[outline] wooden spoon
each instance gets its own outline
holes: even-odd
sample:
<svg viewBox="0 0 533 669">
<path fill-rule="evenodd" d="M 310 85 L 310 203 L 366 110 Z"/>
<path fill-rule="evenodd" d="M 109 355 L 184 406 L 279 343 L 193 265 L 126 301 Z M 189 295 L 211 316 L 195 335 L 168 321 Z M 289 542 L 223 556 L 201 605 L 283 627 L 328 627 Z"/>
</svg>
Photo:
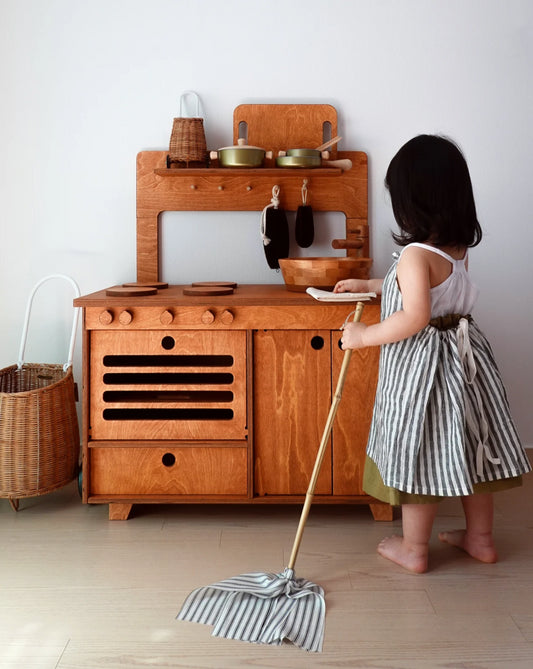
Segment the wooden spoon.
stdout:
<svg viewBox="0 0 533 669">
<path fill-rule="evenodd" d="M 339 142 L 342 138 L 341 136 L 337 136 L 317 147 L 316 146 L 316 150 L 321 151 L 322 151 L 334 145 Z"/>
</svg>

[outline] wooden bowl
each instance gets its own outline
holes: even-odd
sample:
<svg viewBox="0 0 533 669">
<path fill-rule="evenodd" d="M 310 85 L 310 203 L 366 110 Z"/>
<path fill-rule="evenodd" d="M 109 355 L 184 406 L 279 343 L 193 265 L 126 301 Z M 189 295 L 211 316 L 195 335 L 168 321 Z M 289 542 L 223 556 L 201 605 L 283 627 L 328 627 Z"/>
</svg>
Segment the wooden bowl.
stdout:
<svg viewBox="0 0 533 669">
<path fill-rule="evenodd" d="M 326 290 L 332 289 L 339 280 L 350 278 L 360 278 L 365 279 L 369 278 L 369 271 L 372 264 L 372 258 L 330 257 L 303 257 L 299 258 L 286 258 L 278 260 L 287 290 L 295 292 L 304 292 L 309 287 L 314 287 Z"/>
</svg>

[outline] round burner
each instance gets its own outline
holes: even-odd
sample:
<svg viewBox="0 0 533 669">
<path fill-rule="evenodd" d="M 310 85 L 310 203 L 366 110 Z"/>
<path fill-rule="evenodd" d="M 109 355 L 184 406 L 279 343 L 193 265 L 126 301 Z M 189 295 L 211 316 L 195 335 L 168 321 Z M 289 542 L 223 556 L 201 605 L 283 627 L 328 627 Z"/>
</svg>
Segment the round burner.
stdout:
<svg viewBox="0 0 533 669">
<path fill-rule="evenodd" d="M 208 286 L 191 286 L 193 287 L 183 289 L 183 294 L 189 296 L 217 296 L 228 295 L 232 294 L 234 290 L 233 287 L 215 286 L 210 287 Z"/>
<path fill-rule="evenodd" d="M 131 297 L 152 295 L 157 294 L 157 288 L 153 287 L 131 286 L 117 286 L 106 289 L 106 295 L 110 296 L 125 297 Z"/>
</svg>

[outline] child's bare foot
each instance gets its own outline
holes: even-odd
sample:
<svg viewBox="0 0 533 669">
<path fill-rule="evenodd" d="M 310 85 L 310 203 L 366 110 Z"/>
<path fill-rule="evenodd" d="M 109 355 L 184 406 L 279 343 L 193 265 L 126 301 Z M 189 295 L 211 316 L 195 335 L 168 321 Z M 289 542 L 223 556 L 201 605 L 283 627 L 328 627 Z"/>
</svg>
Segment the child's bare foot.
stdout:
<svg viewBox="0 0 533 669">
<path fill-rule="evenodd" d="M 410 571 L 414 573 L 424 573 L 428 567 L 428 545 L 419 545 L 411 546 L 406 543 L 403 537 L 395 535 L 382 540 L 378 546 L 377 550 L 379 554 Z"/>
<path fill-rule="evenodd" d="M 472 536 L 467 534 L 466 530 L 454 530 L 439 533 L 439 539 L 444 542 L 462 549 L 472 557 L 484 563 L 495 563 L 498 559 L 492 536 L 491 534 L 483 535 L 476 535 Z"/>
</svg>

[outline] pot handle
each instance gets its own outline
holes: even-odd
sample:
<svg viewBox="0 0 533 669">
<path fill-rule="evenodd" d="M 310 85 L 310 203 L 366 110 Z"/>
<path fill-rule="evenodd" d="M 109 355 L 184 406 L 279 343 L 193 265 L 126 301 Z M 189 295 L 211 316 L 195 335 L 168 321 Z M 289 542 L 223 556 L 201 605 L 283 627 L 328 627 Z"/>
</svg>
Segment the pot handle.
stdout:
<svg viewBox="0 0 533 669">
<path fill-rule="evenodd" d="M 336 167 L 341 169 L 344 171 L 350 170 L 352 167 L 352 161 L 349 159 L 340 159 L 336 160 L 324 160 L 322 163 L 323 166 L 328 167 Z"/>
<path fill-rule="evenodd" d="M 183 111 L 183 107 L 184 99 L 189 95 L 194 96 L 196 101 L 196 117 L 200 117 L 200 97 L 195 91 L 189 90 L 188 91 L 184 91 L 180 97 L 180 117 L 184 117 Z"/>
</svg>

